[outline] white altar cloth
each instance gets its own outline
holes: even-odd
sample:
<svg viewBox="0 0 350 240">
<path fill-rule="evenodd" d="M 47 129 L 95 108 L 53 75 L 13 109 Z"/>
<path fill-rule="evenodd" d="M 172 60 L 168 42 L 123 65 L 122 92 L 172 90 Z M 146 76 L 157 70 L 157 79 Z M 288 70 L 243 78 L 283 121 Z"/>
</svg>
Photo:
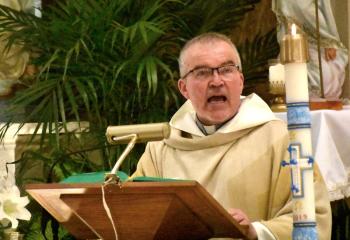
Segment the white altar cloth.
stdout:
<svg viewBox="0 0 350 240">
<path fill-rule="evenodd" d="M 341 199 L 345 197 L 350 197 L 350 106 L 344 106 L 343 110 L 335 111 L 337 110 L 321 110 L 311 111 L 312 125 L 312 138 L 313 156 L 318 164 L 329 191 L 330 200 L 332 201 Z M 274 113 L 279 118 L 286 121 L 286 112 Z"/>
</svg>

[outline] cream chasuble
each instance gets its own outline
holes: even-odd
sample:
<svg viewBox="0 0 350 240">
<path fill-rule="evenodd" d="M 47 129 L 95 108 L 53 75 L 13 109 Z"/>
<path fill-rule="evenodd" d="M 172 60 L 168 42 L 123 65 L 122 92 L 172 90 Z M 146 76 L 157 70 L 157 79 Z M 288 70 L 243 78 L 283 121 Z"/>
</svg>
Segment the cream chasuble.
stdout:
<svg viewBox="0 0 350 240">
<path fill-rule="evenodd" d="M 164 141 L 148 143 L 145 152 L 139 161 L 137 169 L 133 176 L 152 176 L 196 180 L 205 187 L 224 208 L 240 208 L 246 213 L 252 222 L 258 221 L 269 229 L 276 239 L 281 240 L 291 239 L 292 223 L 292 209 L 290 189 L 290 169 L 281 167 L 280 161 L 288 159 L 288 133 L 285 123 L 277 119 L 266 104 L 257 95 L 253 94 L 243 99 L 239 111 L 235 117 L 220 128 L 212 135 L 206 136 L 200 131 L 195 122 L 195 113 L 190 101 L 186 102 L 173 117 L 170 122 L 172 129 L 170 137 Z M 316 165 L 315 174 L 315 186 L 317 225 L 320 240 L 329 240 L 331 231 L 331 211 L 326 187 Z"/>
</svg>

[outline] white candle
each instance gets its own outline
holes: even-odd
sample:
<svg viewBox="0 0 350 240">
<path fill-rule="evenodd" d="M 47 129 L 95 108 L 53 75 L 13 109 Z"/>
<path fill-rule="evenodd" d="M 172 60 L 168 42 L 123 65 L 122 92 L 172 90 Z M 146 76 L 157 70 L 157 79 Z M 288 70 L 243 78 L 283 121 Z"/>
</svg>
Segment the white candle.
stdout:
<svg viewBox="0 0 350 240">
<path fill-rule="evenodd" d="M 289 63 L 284 66 L 285 74 L 286 97 L 286 103 L 301 102 L 309 102 L 308 88 L 307 71 L 307 67 L 306 63 Z"/>
<path fill-rule="evenodd" d="M 270 66 L 269 69 L 269 81 L 275 83 L 284 83 L 284 66 L 282 64 L 278 63 L 278 64 Z"/>
<path fill-rule="evenodd" d="M 281 49 L 281 62 L 285 64 L 284 68 L 285 72 L 286 99 L 288 110 L 288 125 L 290 136 L 290 145 L 289 149 L 291 154 L 289 163 L 292 170 L 293 211 L 293 239 L 305 239 L 306 235 L 311 240 L 317 240 L 317 234 L 315 216 L 315 210 L 314 189 L 311 133 L 310 126 L 311 122 L 308 103 L 309 101 L 308 89 L 307 68 L 306 62 L 308 58 L 307 45 L 304 37 L 300 34 L 296 34 L 295 26 L 293 23 L 291 34 L 285 35 Z M 305 226 L 305 222 L 310 225 Z"/>
</svg>

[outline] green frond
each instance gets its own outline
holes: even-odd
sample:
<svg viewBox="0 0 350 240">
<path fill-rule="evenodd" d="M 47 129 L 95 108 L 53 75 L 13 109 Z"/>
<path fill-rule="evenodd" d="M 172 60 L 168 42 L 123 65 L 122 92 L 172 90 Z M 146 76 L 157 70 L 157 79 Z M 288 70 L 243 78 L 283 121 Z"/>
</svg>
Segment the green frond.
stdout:
<svg viewBox="0 0 350 240">
<path fill-rule="evenodd" d="M 115 88 L 116 82 L 119 77 L 124 77 L 119 75 L 122 74 L 120 73 L 124 71 L 124 69 L 128 67 L 129 65 L 130 67 L 130 61 L 128 60 L 125 61 L 120 64 L 121 65 L 115 64 L 113 67 L 113 76 L 111 86 L 111 90 L 113 90 Z"/>
<path fill-rule="evenodd" d="M 68 132 L 67 128 L 67 124 L 66 113 L 67 112 L 65 108 L 64 98 L 61 85 L 58 85 L 57 91 L 58 105 L 58 109 L 60 114 L 60 118 L 62 122 L 65 132 Z M 77 121 L 80 122 L 80 120 L 78 117 Z"/>
<path fill-rule="evenodd" d="M 55 145 L 56 148 L 59 149 L 60 142 L 59 139 L 59 134 L 60 136 L 59 129 L 59 115 L 58 110 L 59 112 L 59 106 L 57 98 L 57 93 L 55 92 L 52 96 L 52 106 L 51 108 L 53 112 L 53 117 L 52 121 L 50 125 L 50 129 L 49 133 L 54 133 L 55 135 L 56 141 L 54 141 Z"/>
<path fill-rule="evenodd" d="M 145 65 L 145 60 L 142 60 L 138 65 L 137 70 L 137 74 L 136 79 L 138 91 L 140 91 L 141 81 L 142 76 L 146 63 Z"/>
<path fill-rule="evenodd" d="M 68 80 L 64 85 L 65 95 L 68 99 L 71 109 L 72 113 L 75 117 L 76 121 L 80 121 L 79 109 L 78 104 L 76 100 L 77 100 L 73 91 L 71 83 Z"/>
<path fill-rule="evenodd" d="M 78 93 L 77 96 L 78 97 L 82 99 L 83 106 L 85 107 L 85 111 L 89 114 L 90 114 L 90 107 L 89 94 L 87 90 L 85 85 L 81 83 L 79 79 L 77 79 L 74 81 L 73 82 Z"/>
<path fill-rule="evenodd" d="M 97 90 L 94 85 L 91 81 L 88 81 L 87 84 L 90 91 L 90 92 L 92 99 L 92 103 L 93 109 L 97 119 L 97 122 L 100 123 L 102 122 L 100 110 L 99 112 L 99 100 L 97 92 Z"/>
</svg>

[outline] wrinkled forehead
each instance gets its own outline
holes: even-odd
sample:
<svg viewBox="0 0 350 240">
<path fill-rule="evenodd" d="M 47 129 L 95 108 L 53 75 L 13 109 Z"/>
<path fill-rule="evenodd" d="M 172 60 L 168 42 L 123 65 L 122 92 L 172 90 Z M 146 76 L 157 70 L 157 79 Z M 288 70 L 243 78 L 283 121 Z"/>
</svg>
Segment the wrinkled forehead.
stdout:
<svg viewBox="0 0 350 240">
<path fill-rule="evenodd" d="M 238 57 L 232 45 L 222 40 L 216 40 L 198 42 L 194 43 L 186 48 L 182 54 L 182 59 L 184 66 L 189 67 L 195 65 L 199 65 L 203 64 L 204 66 L 214 64 L 219 64 L 227 62 L 231 62 L 236 63 L 238 62 Z"/>
</svg>

